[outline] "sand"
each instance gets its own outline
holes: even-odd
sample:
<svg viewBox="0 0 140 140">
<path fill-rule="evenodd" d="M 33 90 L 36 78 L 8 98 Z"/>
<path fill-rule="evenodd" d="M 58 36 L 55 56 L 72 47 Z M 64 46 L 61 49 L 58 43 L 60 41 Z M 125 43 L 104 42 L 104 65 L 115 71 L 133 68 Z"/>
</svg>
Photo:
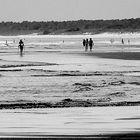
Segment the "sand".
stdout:
<svg viewBox="0 0 140 140">
<path fill-rule="evenodd" d="M 140 54 L 139 44 L 140 40 L 138 34 L 132 35 L 134 34 L 113 35 L 103 34 L 101 35 L 92 35 L 95 39 L 95 44 L 93 52 L 84 52 L 81 42 L 83 37 L 91 37 L 89 36 L 30 36 L 0 37 L 1 42 L 0 59 L 0 115 L 2 118 L 0 121 L 0 136 L 2 137 L 21 136 L 28 137 L 32 135 L 53 137 L 60 135 L 60 137 L 64 135 L 78 137 L 81 135 L 87 137 L 106 137 L 114 136 L 119 134 L 123 137 L 133 137 L 135 133 L 139 139 L 139 113 L 140 97 L 139 93 L 140 89 L 140 65 L 139 61 L 140 59 L 139 52 Z M 19 54 L 17 48 L 18 38 L 24 38 L 26 50 L 22 58 Z M 131 44 L 120 45 L 120 37 L 124 37 L 126 42 L 128 38 L 131 39 Z M 116 37 L 116 41 L 114 44 L 110 44 L 110 40 L 112 37 Z M 9 46 L 4 46 L 3 42 L 7 38 L 9 42 Z M 12 43 L 12 39 L 16 40 L 15 44 Z"/>
<path fill-rule="evenodd" d="M 25 110 L 21 109 L 11 110 L 1 110 L 0 113 L 1 118 L 0 121 L 0 133 L 1 137 L 26 137 L 30 138 L 35 137 L 40 137 L 38 138 L 45 137 L 49 138 L 58 137 L 63 138 L 70 137 L 74 138 L 81 137 L 90 138 L 95 137 L 100 138 L 118 136 L 118 137 L 122 135 L 123 138 L 128 138 L 128 136 L 130 136 L 134 138 L 138 137 L 139 139 L 138 131 L 139 133 L 139 125 L 140 121 L 139 117 L 140 111 L 139 113 L 140 107 L 138 106 L 136 107 L 108 107 L 80 108 L 70 108 L 48 109 L 31 109 Z"/>
<path fill-rule="evenodd" d="M 125 52 L 120 52 L 120 49 L 109 48 L 103 47 L 99 48 L 97 47 L 91 52 L 85 52 L 80 50 L 70 49 L 58 49 L 48 50 L 32 48 L 26 49 L 26 54 L 21 58 L 14 49 L 11 49 L 12 55 L 9 51 L 5 50 L 6 54 L 2 52 L 0 64 L 1 83 L 0 84 L 1 100 L 0 109 L 9 108 L 35 108 L 58 107 L 76 107 L 107 106 L 124 106 L 138 105 L 140 104 L 139 100 L 140 94 L 139 96 L 140 84 L 139 75 L 135 76 L 135 75 L 140 73 L 140 67 L 138 59 L 139 59 L 139 52 L 133 52 L 133 48 L 125 48 Z"/>
</svg>

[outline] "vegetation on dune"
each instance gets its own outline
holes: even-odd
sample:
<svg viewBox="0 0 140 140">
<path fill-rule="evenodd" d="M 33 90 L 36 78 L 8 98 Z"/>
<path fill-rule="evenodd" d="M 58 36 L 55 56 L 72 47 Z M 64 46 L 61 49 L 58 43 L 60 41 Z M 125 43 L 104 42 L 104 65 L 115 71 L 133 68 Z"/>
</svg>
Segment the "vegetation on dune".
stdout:
<svg viewBox="0 0 140 140">
<path fill-rule="evenodd" d="M 51 34 L 70 33 L 83 33 L 87 31 L 89 31 L 93 33 L 110 32 L 131 32 L 140 31 L 140 18 L 136 18 L 138 19 L 128 19 L 118 20 L 120 19 L 112 20 L 87 20 L 69 21 L 60 21 L 62 22 L 55 21 L 43 22 L 39 22 L 33 21 L 35 22 L 24 21 L 20 23 L 18 22 L 1 22 L 0 25 L 0 34 L 27 34 L 37 32 L 37 33 L 46 34 Z"/>
</svg>

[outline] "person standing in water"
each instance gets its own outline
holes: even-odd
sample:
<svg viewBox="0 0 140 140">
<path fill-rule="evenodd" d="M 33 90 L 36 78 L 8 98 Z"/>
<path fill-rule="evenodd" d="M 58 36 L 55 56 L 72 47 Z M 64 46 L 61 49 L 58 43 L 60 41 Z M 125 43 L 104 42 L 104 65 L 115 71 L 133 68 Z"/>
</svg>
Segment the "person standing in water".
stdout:
<svg viewBox="0 0 140 140">
<path fill-rule="evenodd" d="M 87 40 L 83 39 L 83 47 L 85 47 L 86 41 Z"/>
<path fill-rule="evenodd" d="M 20 52 L 21 57 L 23 55 L 24 43 L 21 39 L 19 42 L 19 47 L 18 45 Z"/>
<path fill-rule="evenodd" d="M 88 45 L 89 43 L 87 38 L 85 41 L 85 51 L 89 50 L 88 49 Z"/>
<path fill-rule="evenodd" d="M 130 39 L 128 39 L 128 44 L 130 44 Z"/>
<path fill-rule="evenodd" d="M 7 39 L 5 45 L 8 46 L 8 44 Z"/>
<path fill-rule="evenodd" d="M 122 37 L 121 43 L 122 41 L 123 46 L 124 45 L 124 41 Z"/>
<path fill-rule="evenodd" d="M 93 41 L 90 37 L 89 43 L 90 51 L 92 51 L 93 45 Z"/>
</svg>

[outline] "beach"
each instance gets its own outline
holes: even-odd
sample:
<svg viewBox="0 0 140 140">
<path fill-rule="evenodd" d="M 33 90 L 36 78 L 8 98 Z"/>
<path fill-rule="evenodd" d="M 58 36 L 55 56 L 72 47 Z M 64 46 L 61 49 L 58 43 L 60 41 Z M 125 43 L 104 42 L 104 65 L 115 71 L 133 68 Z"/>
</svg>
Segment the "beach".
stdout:
<svg viewBox="0 0 140 140">
<path fill-rule="evenodd" d="M 92 138 L 99 139 L 116 138 L 116 137 L 124 139 L 139 139 L 139 125 L 140 121 L 139 116 L 140 110 L 139 106 L 134 107 L 133 106 L 129 107 L 105 107 L 73 108 L 67 108 L 35 109 L 31 109 L 25 110 L 21 109 L 11 110 L 1 110 L 0 113 L 1 118 L 0 121 L 1 126 L 0 127 L 0 132 L 1 138 L 6 138 L 10 137 L 17 138 L 43 138 L 54 139 L 52 138 L 67 139 L 67 138 L 76 139 L 80 138 L 87 139 Z"/>
<path fill-rule="evenodd" d="M 0 36 L 0 76 L 1 80 L 0 85 L 0 115 L 2 118 L 0 121 L 0 137 L 31 137 L 35 134 L 35 137 L 44 137 L 66 136 L 70 136 L 78 138 L 78 136 L 91 137 L 106 137 L 114 135 L 125 134 L 127 135 L 134 134 L 139 138 L 139 113 L 140 97 L 139 93 L 140 89 L 140 62 L 139 64 L 140 56 L 140 38 L 138 33 L 132 34 L 114 34 L 104 33 L 106 34 L 88 35 L 58 35 L 42 36 L 37 35 L 15 36 Z M 92 52 L 84 52 L 84 48 L 82 45 L 82 38 L 93 38 L 95 45 Z M 18 40 L 23 39 L 25 46 L 25 51 L 22 57 L 20 56 L 17 48 Z M 113 44 L 109 43 L 111 38 L 116 39 Z M 124 38 L 125 45 L 120 43 L 121 38 Z M 5 39 L 9 43 L 7 47 L 5 44 Z M 132 40 L 129 45 L 128 39 Z"/>
</svg>

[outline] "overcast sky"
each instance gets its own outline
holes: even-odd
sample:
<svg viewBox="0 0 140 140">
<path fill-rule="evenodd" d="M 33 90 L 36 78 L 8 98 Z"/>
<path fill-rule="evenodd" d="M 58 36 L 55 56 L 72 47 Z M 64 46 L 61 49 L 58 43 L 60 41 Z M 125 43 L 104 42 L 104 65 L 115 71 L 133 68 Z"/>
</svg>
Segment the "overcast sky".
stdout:
<svg viewBox="0 0 140 140">
<path fill-rule="evenodd" d="M 113 19 L 134 18 L 139 18 L 140 16 L 140 0 L 0 0 L 0 22 L 3 21 L 26 21 L 24 20 L 33 21 L 48 21 L 52 20 L 57 21 L 68 20 L 89 19 L 93 20 L 96 19 Z"/>
</svg>

